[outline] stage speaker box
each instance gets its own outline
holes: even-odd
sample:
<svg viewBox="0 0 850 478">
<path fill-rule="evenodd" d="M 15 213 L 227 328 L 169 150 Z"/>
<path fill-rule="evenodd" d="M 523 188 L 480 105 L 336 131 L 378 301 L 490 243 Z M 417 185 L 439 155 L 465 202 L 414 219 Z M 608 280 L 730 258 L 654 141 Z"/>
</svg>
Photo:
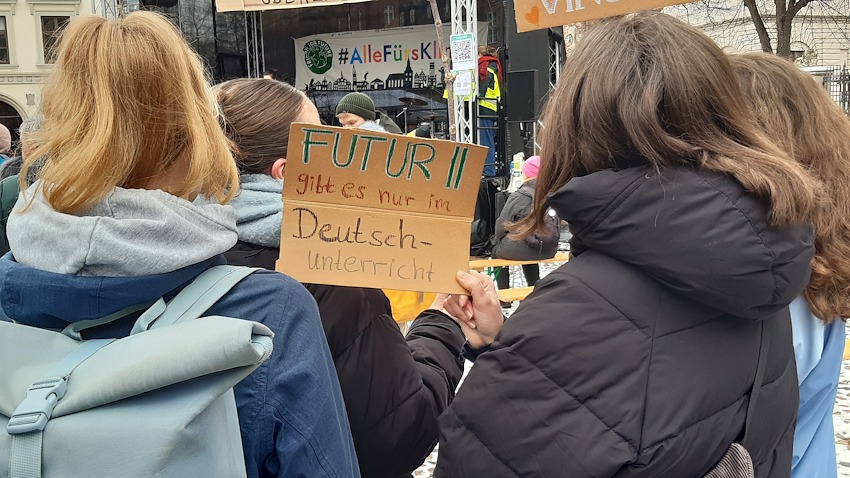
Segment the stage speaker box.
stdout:
<svg viewBox="0 0 850 478">
<path fill-rule="evenodd" d="M 537 89 L 537 81 L 538 71 L 534 70 L 521 70 L 519 71 L 508 71 L 507 76 L 506 84 L 510 86 L 510 93 L 506 95 L 506 103 L 505 108 L 508 122 L 534 122 L 537 118 L 537 109 L 538 98 L 536 93 Z"/>
<path fill-rule="evenodd" d="M 524 152 L 527 158 L 533 151 L 532 139 L 529 135 L 533 122 L 538 119 L 548 94 L 549 58 L 549 29 L 518 33 L 515 18 L 514 0 L 503 0 L 505 12 L 506 76 L 506 92 L 505 96 L 507 121 L 506 157 L 511 158 L 516 152 Z"/>
</svg>

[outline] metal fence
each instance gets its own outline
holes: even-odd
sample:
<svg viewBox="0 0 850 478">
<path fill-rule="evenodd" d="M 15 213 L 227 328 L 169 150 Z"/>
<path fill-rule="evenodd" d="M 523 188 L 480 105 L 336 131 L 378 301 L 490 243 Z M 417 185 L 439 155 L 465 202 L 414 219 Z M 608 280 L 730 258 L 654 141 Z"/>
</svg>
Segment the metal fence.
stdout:
<svg viewBox="0 0 850 478">
<path fill-rule="evenodd" d="M 824 76 L 823 81 L 824 86 L 836 102 L 850 115 L 850 70 L 845 66 L 843 67 L 837 67 L 833 68 Z"/>
</svg>

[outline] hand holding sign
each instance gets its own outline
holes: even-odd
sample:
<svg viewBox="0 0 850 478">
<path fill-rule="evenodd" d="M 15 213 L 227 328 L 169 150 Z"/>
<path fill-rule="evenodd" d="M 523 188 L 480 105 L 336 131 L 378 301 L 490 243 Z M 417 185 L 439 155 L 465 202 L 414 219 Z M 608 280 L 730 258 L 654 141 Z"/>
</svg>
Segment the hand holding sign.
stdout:
<svg viewBox="0 0 850 478">
<path fill-rule="evenodd" d="M 486 149 L 475 145 L 365 131 L 294 123 L 291 128 L 287 162 L 287 178 L 283 191 L 284 211 L 281 240 L 281 257 L 276 268 L 303 282 L 433 292 L 465 292 L 455 281 L 455 270 L 468 267 L 470 227 Z"/>
</svg>

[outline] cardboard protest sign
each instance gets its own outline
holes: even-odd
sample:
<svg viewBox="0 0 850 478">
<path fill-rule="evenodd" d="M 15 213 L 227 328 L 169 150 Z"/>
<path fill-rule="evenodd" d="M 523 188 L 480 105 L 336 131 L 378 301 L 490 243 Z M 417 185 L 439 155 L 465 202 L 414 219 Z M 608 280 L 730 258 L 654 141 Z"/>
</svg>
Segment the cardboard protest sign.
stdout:
<svg viewBox="0 0 850 478">
<path fill-rule="evenodd" d="M 455 281 L 456 270 L 468 270 L 470 230 L 486 149 L 476 145 L 359 130 L 296 123 L 291 126 L 283 194 L 283 218 L 280 253 L 276 269 L 303 282 L 430 292 L 465 292 Z"/>
<path fill-rule="evenodd" d="M 517 28 L 518 32 L 524 32 L 558 26 L 568 25 L 585 21 L 598 19 L 666 6 L 687 3 L 693 0 L 515 0 L 515 7 Z"/>
<path fill-rule="evenodd" d="M 358 3 L 372 0 L 215 0 L 216 11 L 220 12 L 239 11 L 253 11 L 279 9 L 300 8 L 333 5 L 337 5 L 347 3 Z"/>
</svg>

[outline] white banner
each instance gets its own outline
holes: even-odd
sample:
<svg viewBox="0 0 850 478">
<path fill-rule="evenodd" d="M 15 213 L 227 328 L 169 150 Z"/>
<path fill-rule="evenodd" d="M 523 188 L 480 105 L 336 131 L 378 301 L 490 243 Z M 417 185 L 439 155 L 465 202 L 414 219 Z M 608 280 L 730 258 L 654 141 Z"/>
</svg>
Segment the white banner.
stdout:
<svg viewBox="0 0 850 478">
<path fill-rule="evenodd" d="M 405 89 L 443 89 L 446 71 L 438 53 L 435 28 L 432 24 L 388 29 L 322 34 L 295 39 L 296 77 L 296 87 L 309 91 L 359 91 Z M 478 44 L 485 44 L 487 37 L 487 22 L 478 22 Z M 445 47 L 449 47 L 449 29 L 445 28 Z M 478 52 L 472 52 L 473 61 Z"/>
</svg>

